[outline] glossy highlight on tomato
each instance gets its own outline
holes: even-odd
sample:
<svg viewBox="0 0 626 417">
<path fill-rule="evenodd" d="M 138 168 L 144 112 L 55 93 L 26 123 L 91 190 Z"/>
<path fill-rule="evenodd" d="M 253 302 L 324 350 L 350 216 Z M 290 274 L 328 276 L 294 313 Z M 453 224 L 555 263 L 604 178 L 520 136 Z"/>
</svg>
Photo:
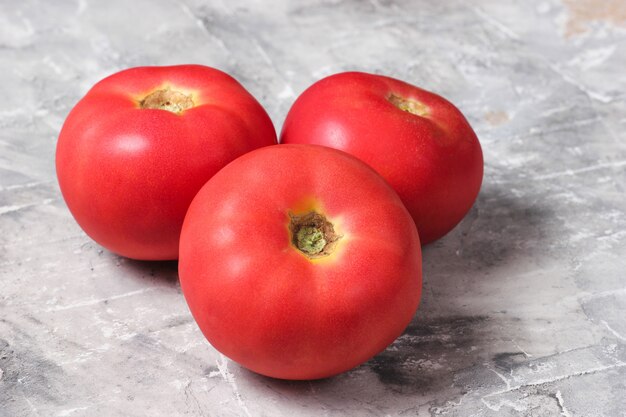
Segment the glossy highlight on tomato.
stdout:
<svg viewBox="0 0 626 417">
<path fill-rule="evenodd" d="M 245 367 L 267 376 L 289 379 L 313 379 L 327 377 L 353 368 L 381 351 L 403 332 L 417 309 L 421 292 L 421 247 L 413 220 L 397 195 L 379 175 L 364 163 L 345 153 L 325 147 L 309 145 L 278 145 L 253 151 L 233 161 L 208 181 L 193 201 L 186 216 L 181 236 L 179 271 L 181 286 L 190 309 L 202 332 L 216 349 Z"/>
<path fill-rule="evenodd" d="M 197 191 L 221 168 L 239 156 L 254 149 L 276 143 L 276 133 L 268 115 L 258 102 L 234 78 L 216 69 L 198 65 L 131 68 L 112 75 L 97 83 L 71 111 L 64 124 L 58 140 L 56 155 L 57 176 L 64 199 L 77 222 L 90 237 L 109 250 L 127 257 L 145 260 L 177 259 L 180 232 L 186 211 Z"/>
</svg>

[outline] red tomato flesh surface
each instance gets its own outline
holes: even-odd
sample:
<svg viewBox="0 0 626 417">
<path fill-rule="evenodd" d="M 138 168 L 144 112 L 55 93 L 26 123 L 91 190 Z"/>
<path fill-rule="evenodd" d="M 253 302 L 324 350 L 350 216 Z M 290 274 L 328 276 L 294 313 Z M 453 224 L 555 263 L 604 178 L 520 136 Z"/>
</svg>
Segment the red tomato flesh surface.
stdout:
<svg viewBox="0 0 626 417">
<path fill-rule="evenodd" d="M 398 194 L 411 214 L 417 226 L 422 244 L 427 244 L 445 235 L 462 219 L 472 206 L 480 189 L 483 173 L 482 151 L 477 137 L 462 113 L 450 102 L 435 94 L 393 78 L 358 72 L 348 72 L 330 76 L 312 85 L 299 96 L 288 113 L 281 134 L 281 144 L 318 144 L 345 151 L 366 162 L 385 178 Z"/>
<path fill-rule="evenodd" d="M 342 152 L 320 146 L 300 145 L 278 145 L 257 150 L 238 158 L 214 176 L 200 191 L 189 208 L 181 236 L 179 271 L 181 285 L 190 309 L 202 332 L 216 349 L 247 368 L 264 375 L 287 379 L 315 379 L 331 376 L 352 368 L 374 356 L 399 336 L 411 320 L 419 303 L 422 283 L 420 242 L 413 220 L 396 194 L 379 175 L 362 162 Z M 332 236 L 325 230 L 326 245 L 321 256 L 307 254 L 299 248 L 300 229 L 310 224 L 305 220 L 314 213 L 332 225 Z"/>
<path fill-rule="evenodd" d="M 355 367 L 381 351 L 403 332 L 417 309 L 421 292 L 421 250 L 417 231 L 410 215 L 394 191 L 368 166 L 350 155 L 329 148 L 307 145 L 278 145 L 257 150 L 240 157 L 216 174 L 200 191 L 190 206 L 181 235 L 179 273 L 182 289 L 191 311 L 201 330 L 215 348 L 248 369 L 267 376 L 286 379 L 315 379 L 331 376 Z M 320 221 L 326 243 L 320 254 L 307 254 L 305 250 L 320 250 L 321 246 L 307 247 L 308 240 L 300 240 L 302 228 L 305 239 L 314 216 Z"/>
<path fill-rule="evenodd" d="M 251 150 L 276 143 L 276 132 L 265 110 L 236 80 L 219 70 L 198 65 L 182 65 L 166 67 L 139 67 L 121 71 L 97 83 L 72 110 L 66 120 L 59 137 L 56 154 L 57 177 L 66 203 L 78 223 L 89 236 L 106 248 L 126 257 L 145 260 L 165 260 L 178 258 L 179 235 L 186 211 L 197 191 L 221 168 L 239 156 Z"/>
</svg>

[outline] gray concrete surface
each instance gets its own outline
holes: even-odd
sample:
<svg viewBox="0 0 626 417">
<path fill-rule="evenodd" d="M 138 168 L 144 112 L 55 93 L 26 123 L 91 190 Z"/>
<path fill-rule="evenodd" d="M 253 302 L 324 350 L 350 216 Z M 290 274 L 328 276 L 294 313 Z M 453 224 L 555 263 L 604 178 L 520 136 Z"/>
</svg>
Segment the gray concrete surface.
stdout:
<svg viewBox="0 0 626 417">
<path fill-rule="evenodd" d="M 5 1 L 0 1 L 0 387 L 0 416 L 566 416 L 626 417 L 626 3 L 620 0 L 442 1 L 214 1 Z M 255 375 L 220 355 L 205 341 L 190 316 L 177 283 L 176 263 L 140 263 L 116 257 L 88 239 L 73 220 L 59 194 L 53 166 L 56 137 L 68 111 L 94 82 L 109 74 L 129 66 L 201 62 L 232 73 L 266 106 L 278 129 L 295 96 L 312 82 L 334 72 L 356 69 L 395 76 L 445 95 L 463 110 L 481 138 L 486 164 L 484 187 L 472 212 L 452 233 L 424 250 L 424 290 L 422 306 L 407 331 L 383 353 L 351 372 L 324 381 L 284 382 Z"/>
</svg>

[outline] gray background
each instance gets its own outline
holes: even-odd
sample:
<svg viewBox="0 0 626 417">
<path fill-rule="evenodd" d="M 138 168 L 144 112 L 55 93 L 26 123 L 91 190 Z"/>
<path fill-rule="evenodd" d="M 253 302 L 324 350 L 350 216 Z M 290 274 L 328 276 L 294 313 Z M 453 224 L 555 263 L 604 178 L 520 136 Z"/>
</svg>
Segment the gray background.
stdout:
<svg viewBox="0 0 626 417">
<path fill-rule="evenodd" d="M 351 416 L 626 416 L 626 197 L 626 3 L 620 0 L 464 1 L 215 1 L 4 1 L 0 2 L 0 412 L 0 416 Z M 353 371 L 319 382 L 285 382 L 257 376 L 218 354 L 204 339 L 189 315 L 179 288 L 175 263 L 147 263 L 118 258 L 91 241 L 74 222 L 60 195 L 53 170 L 56 138 L 66 114 L 91 85 L 106 75 L 133 65 L 200 63 L 224 69 L 242 82 L 267 108 L 278 130 L 293 99 L 312 82 L 331 73 L 357 69 L 395 76 L 446 96 L 462 109 L 480 137 L 485 157 L 485 182 L 475 207 L 451 234 L 424 249 L 424 288 L 422 306 L 405 334 L 381 354 Z"/>
</svg>

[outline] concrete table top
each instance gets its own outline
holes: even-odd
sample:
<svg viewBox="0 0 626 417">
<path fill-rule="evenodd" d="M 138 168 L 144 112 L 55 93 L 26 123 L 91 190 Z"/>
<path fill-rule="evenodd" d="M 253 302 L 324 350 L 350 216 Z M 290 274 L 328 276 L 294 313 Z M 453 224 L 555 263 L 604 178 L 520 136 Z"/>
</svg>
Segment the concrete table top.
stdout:
<svg viewBox="0 0 626 417">
<path fill-rule="evenodd" d="M 0 416 L 567 416 L 626 416 L 626 5 L 622 0 L 444 1 L 212 1 L 5 1 L 0 1 L 0 375 Z M 406 332 L 384 352 L 350 372 L 322 381 L 291 382 L 268 379 L 247 371 L 214 350 L 202 336 L 186 307 L 177 279 L 176 263 L 140 262 L 117 257 L 90 240 L 75 223 L 61 197 L 55 176 L 54 157 L 57 134 L 69 110 L 96 81 L 128 66 L 200 63 L 226 70 L 244 84 L 268 110 L 278 130 L 294 98 L 316 79 L 343 70 L 361 70 L 394 76 L 442 94 L 460 107 L 479 135 L 485 156 L 485 179 L 479 199 L 465 220 L 449 235 L 424 249 L 424 289 L 421 307 Z"/>
</svg>

